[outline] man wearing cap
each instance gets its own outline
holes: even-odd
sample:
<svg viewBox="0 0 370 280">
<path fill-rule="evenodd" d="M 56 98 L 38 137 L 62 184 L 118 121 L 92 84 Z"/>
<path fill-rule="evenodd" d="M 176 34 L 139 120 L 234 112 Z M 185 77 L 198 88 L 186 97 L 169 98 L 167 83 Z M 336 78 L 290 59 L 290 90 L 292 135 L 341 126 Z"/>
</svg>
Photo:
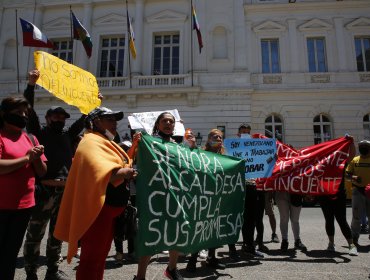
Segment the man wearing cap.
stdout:
<svg viewBox="0 0 370 280">
<path fill-rule="evenodd" d="M 54 234 L 56 238 L 68 242 L 68 249 L 67 260 L 69 264 L 76 253 L 79 240 L 81 245 L 81 251 L 80 262 L 76 274 L 76 280 L 103 280 L 106 258 L 111 247 L 113 236 L 115 218 L 121 214 L 125 207 L 124 198 L 118 193 L 112 190 L 136 177 L 137 173 L 132 167 L 132 161 L 129 156 L 118 144 L 113 141 L 117 133 L 117 122 L 123 118 L 123 112 L 116 112 L 104 107 L 99 107 L 90 112 L 86 119 L 86 125 L 87 131 L 84 135 L 75 154 L 66 185 L 59 212 Z M 131 149 L 136 149 L 138 144 L 134 137 L 134 142 Z"/>
<path fill-rule="evenodd" d="M 365 194 L 365 188 L 370 182 L 370 140 L 363 140 L 358 143 L 359 151 L 360 155 L 353 158 L 346 168 L 346 174 L 347 178 L 351 180 L 352 184 L 352 218 L 351 227 L 353 239 L 354 244 L 358 247 L 358 242 L 360 234 L 361 226 L 361 219 L 362 213 L 366 212 L 368 219 L 370 219 L 370 200 Z M 369 237 L 370 240 L 370 234 Z"/>
<path fill-rule="evenodd" d="M 62 241 L 53 237 L 56 220 L 65 184 L 72 161 L 73 153 L 73 142 L 82 130 L 84 126 L 84 120 L 86 116 L 82 115 L 70 128 L 64 129 L 66 119 L 70 118 L 70 114 L 65 111 L 61 106 L 53 106 L 48 109 L 45 116 L 46 122 L 45 128 L 40 126 L 39 118 L 33 108 L 34 102 L 34 92 L 35 84 L 39 76 L 38 70 L 34 70 L 29 73 L 29 82 L 24 94 L 25 98 L 28 100 L 32 107 L 29 113 L 29 121 L 27 127 L 27 131 L 35 135 L 40 142 L 45 148 L 45 154 L 48 159 L 47 166 L 47 173 L 43 178 L 38 180 L 36 190 L 36 205 L 32 213 L 31 219 L 27 229 L 24 251 L 25 268 L 27 275 L 27 280 L 32 280 L 37 279 L 38 260 L 40 253 L 40 245 L 49 221 L 50 221 L 46 251 L 47 263 L 48 267 L 45 280 L 62 280 L 69 279 L 65 273 L 59 270 L 59 264 L 61 260 L 61 253 Z"/>
</svg>

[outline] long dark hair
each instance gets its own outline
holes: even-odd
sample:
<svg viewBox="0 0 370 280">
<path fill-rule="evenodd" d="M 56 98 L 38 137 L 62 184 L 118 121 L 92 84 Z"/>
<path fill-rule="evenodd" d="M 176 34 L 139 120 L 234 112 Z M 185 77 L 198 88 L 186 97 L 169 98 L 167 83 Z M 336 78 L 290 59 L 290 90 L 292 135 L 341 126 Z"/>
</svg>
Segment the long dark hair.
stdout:
<svg viewBox="0 0 370 280">
<path fill-rule="evenodd" d="M 28 102 L 25 98 L 21 97 L 7 97 L 2 100 L 0 107 L 0 128 L 3 128 L 4 124 L 3 115 L 8 113 L 15 109 L 20 107 L 21 106 L 26 106 L 28 110 L 29 108 L 30 110 L 30 106 Z"/>
<path fill-rule="evenodd" d="M 157 135 L 159 131 L 158 127 L 159 125 L 160 120 L 165 116 L 163 115 L 167 115 L 167 114 L 172 116 L 172 117 L 175 122 L 175 117 L 169 112 L 164 112 L 160 114 L 157 118 L 153 127 L 152 134 L 153 135 Z"/>
</svg>

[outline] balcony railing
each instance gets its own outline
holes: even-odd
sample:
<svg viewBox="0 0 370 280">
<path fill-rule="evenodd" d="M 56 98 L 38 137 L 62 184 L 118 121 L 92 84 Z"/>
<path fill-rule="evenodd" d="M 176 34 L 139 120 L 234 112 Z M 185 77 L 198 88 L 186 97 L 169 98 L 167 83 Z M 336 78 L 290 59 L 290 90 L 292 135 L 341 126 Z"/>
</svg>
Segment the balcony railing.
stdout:
<svg viewBox="0 0 370 280">
<path fill-rule="evenodd" d="M 172 87 L 187 87 L 191 85 L 191 75 L 155 75 L 153 76 L 135 76 L 131 78 L 131 88 L 140 89 L 138 88 Z M 101 88 L 130 88 L 130 79 L 127 77 L 112 77 L 110 78 L 97 78 L 98 86 Z"/>
</svg>

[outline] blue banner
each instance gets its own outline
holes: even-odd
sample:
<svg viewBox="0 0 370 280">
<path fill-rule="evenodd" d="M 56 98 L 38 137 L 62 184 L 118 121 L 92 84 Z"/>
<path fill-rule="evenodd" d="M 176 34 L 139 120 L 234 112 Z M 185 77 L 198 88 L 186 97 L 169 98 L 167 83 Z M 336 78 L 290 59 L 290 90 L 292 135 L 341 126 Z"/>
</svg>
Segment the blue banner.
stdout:
<svg viewBox="0 0 370 280">
<path fill-rule="evenodd" d="M 258 139 L 250 138 L 239 138 L 235 139 L 224 139 L 224 145 L 226 150 L 226 154 L 232 156 L 244 159 L 245 161 L 245 174 L 246 178 L 250 179 L 255 178 L 266 178 L 271 176 L 275 165 L 276 159 L 276 140 L 271 138 Z"/>
</svg>

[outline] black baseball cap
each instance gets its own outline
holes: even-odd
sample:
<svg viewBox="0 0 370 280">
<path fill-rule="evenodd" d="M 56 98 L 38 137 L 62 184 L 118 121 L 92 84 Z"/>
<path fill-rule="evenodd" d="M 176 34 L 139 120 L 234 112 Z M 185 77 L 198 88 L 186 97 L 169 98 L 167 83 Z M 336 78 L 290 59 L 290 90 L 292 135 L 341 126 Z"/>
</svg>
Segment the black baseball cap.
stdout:
<svg viewBox="0 0 370 280">
<path fill-rule="evenodd" d="M 64 114 L 66 118 L 70 118 L 70 114 L 65 111 L 66 110 L 59 106 L 53 106 L 49 108 L 46 113 L 46 116 L 50 116 L 51 114 L 56 113 Z"/>
<path fill-rule="evenodd" d="M 98 107 L 94 109 L 88 114 L 87 118 L 91 121 L 98 117 L 105 116 L 114 116 L 117 122 L 118 121 L 119 121 L 124 118 L 123 117 L 124 115 L 122 111 L 112 111 L 111 109 L 104 107 Z"/>
</svg>

